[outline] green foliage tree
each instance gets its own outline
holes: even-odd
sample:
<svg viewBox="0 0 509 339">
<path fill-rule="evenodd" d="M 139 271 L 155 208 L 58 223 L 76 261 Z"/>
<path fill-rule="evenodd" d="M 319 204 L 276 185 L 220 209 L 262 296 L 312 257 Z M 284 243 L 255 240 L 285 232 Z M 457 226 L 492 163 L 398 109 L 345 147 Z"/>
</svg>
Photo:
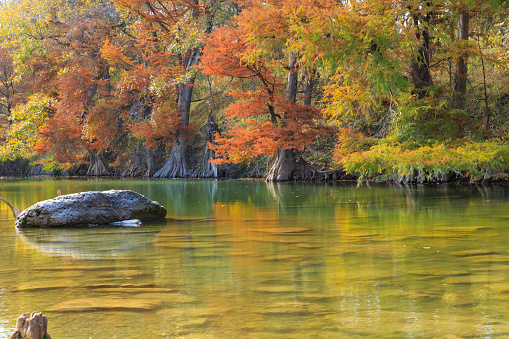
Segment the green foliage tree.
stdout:
<svg viewBox="0 0 509 339">
<path fill-rule="evenodd" d="M 21 158 L 33 159 L 35 155 L 34 148 L 38 140 L 38 134 L 39 130 L 54 109 L 56 101 L 50 97 L 39 94 L 34 94 L 28 99 L 27 103 L 16 106 L 9 118 L 12 122 L 12 126 L 9 132 L 7 143 L 0 150 L 0 161 L 13 160 Z"/>
</svg>

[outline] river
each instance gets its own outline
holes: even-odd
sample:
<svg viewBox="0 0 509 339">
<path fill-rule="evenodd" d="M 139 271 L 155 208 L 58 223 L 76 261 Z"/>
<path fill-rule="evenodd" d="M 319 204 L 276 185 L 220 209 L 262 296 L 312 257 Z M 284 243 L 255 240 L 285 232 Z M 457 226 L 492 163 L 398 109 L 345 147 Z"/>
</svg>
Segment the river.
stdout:
<svg viewBox="0 0 509 339">
<path fill-rule="evenodd" d="M 91 190 L 131 189 L 159 202 L 169 210 L 166 221 L 125 228 L 97 227 L 58 230 L 52 229 L 15 230 L 12 214 L 6 205 L 0 205 L 0 338 L 6 338 L 13 332 L 17 317 L 24 312 L 39 311 L 48 317 L 50 335 L 54 338 L 344 338 L 480 338 L 509 337 L 509 186 L 455 185 L 416 186 L 376 185 L 359 187 L 348 183 L 324 184 L 270 184 L 262 181 L 166 180 L 29 180 L 0 178 L 0 195 L 19 208 L 25 208 L 38 201 L 55 197 L 58 188 L 65 194 Z"/>
</svg>

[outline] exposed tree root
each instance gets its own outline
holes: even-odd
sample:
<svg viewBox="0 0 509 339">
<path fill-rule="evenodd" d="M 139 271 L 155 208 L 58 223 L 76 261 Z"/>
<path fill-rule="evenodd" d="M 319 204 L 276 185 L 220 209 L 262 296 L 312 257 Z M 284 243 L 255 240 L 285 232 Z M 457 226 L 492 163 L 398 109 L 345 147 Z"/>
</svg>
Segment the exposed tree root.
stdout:
<svg viewBox="0 0 509 339">
<path fill-rule="evenodd" d="M 146 148 L 143 146 L 139 145 L 132 147 L 132 155 L 129 164 L 127 168 L 122 174 L 123 177 L 140 177 L 142 176 L 148 178 L 154 176 L 154 167 L 156 152 L 150 148 Z"/>
<path fill-rule="evenodd" d="M 98 152 L 94 153 L 90 153 L 91 165 L 89 169 L 88 168 L 87 176 L 105 176 L 110 175 L 109 165 L 108 161 L 104 155 L 103 152 Z"/>
<path fill-rule="evenodd" d="M 154 174 L 153 178 L 184 178 L 189 176 L 185 154 L 185 140 L 182 138 L 177 141 L 173 146 L 170 152 L 168 159 L 163 167 Z"/>
<path fill-rule="evenodd" d="M 283 149 L 279 151 L 278 157 L 273 164 L 266 177 L 266 181 L 282 181 L 305 180 L 309 181 L 316 180 L 352 180 L 358 178 L 355 176 L 347 175 L 343 170 L 333 170 L 323 171 L 304 160 L 296 150 Z"/>
<path fill-rule="evenodd" d="M 205 152 L 203 163 L 198 176 L 204 178 L 217 178 L 218 176 L 218 169 L 216 164 L 210 161 L 214 159 L 213 155 L 213 151 L 206 147 Z"/>
</svg>

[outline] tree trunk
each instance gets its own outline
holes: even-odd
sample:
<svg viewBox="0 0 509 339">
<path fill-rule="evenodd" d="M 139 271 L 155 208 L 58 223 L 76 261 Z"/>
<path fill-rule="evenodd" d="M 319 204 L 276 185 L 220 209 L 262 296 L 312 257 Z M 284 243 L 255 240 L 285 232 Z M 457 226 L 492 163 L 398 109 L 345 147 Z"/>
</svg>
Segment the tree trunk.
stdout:
<svg viewBox="0 0 509 339">
<path fill-rule="evenodd" d="M 170 151 L 169 157 L 164 166 L 158 171 L 154 174 L 154 178 L 182 178 L 188 175 L 187 163 L 185 155 L 186 140 L 181 134 L 172 147 Z"/>
<path fill-rule="evenodd" d="M 484 114 L 485 122 L 484 120 L 485 126 L 484 124 L 485 134 L 485 138 L 487 138 L 489 133 L 491 113 L 489 102 L 489 97 L 487 87 L 486 69 L 483 55 L 481 52 L 480 57 L 482 69 L 483 80 L 482 85 L 483 83 L 483 100 L 485 105 Z M 479 50 L 481 50 L 480 38 L 479 36 L 477 41 Z"/>
<path fill-rule="evenodd" d="M 292 149 L 280 149 L 277 157 L 267 175 L 266 180 L 269 181 L 279 181 L 302 180 L 310 179 L 312 175 L 311 171 L 318 171 L 318 169 L 313 167 L 301 158 L 296 150 Z"/>
<path fill-rule="evenodd" d="M 306 84 L 304 93 L 304 97 L 303 104 L 309 106 L 312 104 L 312 99 L 314 88 L 316 70 L 313 70 L 312 73 L 307 72 L 306 77 Z"/>
<path fill-rule="evenodd" d="M 468 56 L 469 56 L 468 52 L 462 52 L 458 57 L 456 61 L 455 74 L 454 80 L 453 95 L 453 108 L 460 109 L 466 109 L 466 102 L 465 98 L 467 85 L 468 65 L 467 66 Z M 458 34 L 458 41 L 467 41 L 469 37 L 469 27 L 470 15 L 467 10 L 463 10 L 459 15 Z"/>
<path fill-rule="evenodd" d="M 286 103 L 295 103 L 296 101 L 298 80 L 297 59 L 294 54 L 290 54 L 289 61 L 288 71 L 288 75 L 287 80 L 288 78 L 286 93 Z"/>
<path fill-rule="evenodd" d="M 310 164 L 302 158 L 300 152 L 295 149 L 287 149 L 281 148 L 278 152 L 277 157 L 266 176 L 266 181 L 272 182 L 277 181 L 304 180 L 323 180 L 347 178 L 344 172 L 336 170 L 328 171 L 321 171 L 315 166 Z M 297 94 L 298 82 L 297 59 L 295 55 L 291 54 L 289 58 L 289 67 L 287 88 L 286 95 L 286 103 L 295 103 Z M 312 79 L 314 76 L 308 77 L 308 83 L 306 87 L 306 92 L 309 93 L 309 99 L 305 98 L 305 104 L 311 104 L 311 94 L 313 86 Z"/>
<path fill-rule="evenodd" d="M 205 138 L 205 155 L 203 161 L 202 167 L 199 176 L 204 177 L 211 178 L 209 177 L 218 178 L 218 169 L 216 164 L 211 161 L 215 159 L 213 150 L 208 147 L 208 143 L 214 143 L 215 139 L 215 132 L 219 132 L 217 119 L 213 110 L 209 115 L 207 124 L 204 126 Z"/>
<path fill-rule="evenodd" d="M 103 152 L 90 152 L 91 165 L 88 170 L 87 172 L 87 176 L 106 176 L 110 174 L 109 165 L 108 161 L 104 155 Z"/>
<path fill-rule="evenodd" d="M 305 172 L 304 167 L 309 164 L 302 160 L 295 149 L 279 149 L 277 157 L 268 173 L 266 179 L 268 181 L 276 181 L 301 180 L 305 179 Z M 296 99 L 298 83 L 298 73 L 296 63 L 297 59 L 292 53 L 289 58 L 289 65 L 288 80 L 286 94 L 286 103 L 295 103 Z"/>
<path fill-rule="evenodd" d="M 422 43 L 418 51 L 417 55 L 414 56 L 411 67 L 412 82 L 419 93 L 421 97 L 425 96 L 425 91 L 422 90 L 433 84 L 432 78 L 430 70 L 429 43 L 430 38 L 429 33 L 427 29 L 421 30 L 420 34 L 422 37 Z"/>
<path fill-rule="evenodd" d="M 153 175 L 156 178 L 181 178 L 189 176 L 187 165 L 186 156 L 187 136 L 184 131 L 178 131 L 177 133 L 176 140 L 171 150 L 167 161 L 163 167 Z M 196 78 L 193 75 L 185 84 L 181 84 L 179 90 L 178 106 L 181 126 L 188 127 L 189 123 L 190 110 L 193 87 Z M 198 63 L 201 52 L 199 48 L 197 48 L 191 51 L 186 64 L 187 64 L 186 69 L 190 69 L 194 65 Z"/>
<path fill-rule="evenodd" d="M 423 18 L 419 19 L 416 14 L 414 17 L 414 23 L 418 30 L 416 34 L 417 40 L 421 43 L 417 54 L 413 57 L 410 69 L 411 69 L 411 78 L 417 94 L 420 98 L 424 98 L 427 94 L 426 87 L 431 86 L 433 83 L 430 68 L 430 34 L 426 24 L 430 23 L 432 13 L 427 13 Z M 424 26 L 424 28 L 420 28 L 419 26 Z"/>
<path fill-rule="evenodd" d="M 217 178 L 218 176 L 218 170 L 217 165 L 213 162 L 209 161 L 213 159 L 214 159 L 214 152 L 206 146 L 204 159 L 201 172 L 199 176 L 199 177 L 204 178 Z"/>
<path fill-rule="evenodd" d="M 209 149 L 208 143 L 215 143 L 215 132 L 219 133 L 219 128 L 215 111 L 215 104 L 212 91 L 212 85 L 209 77 L 207 74 L 207 79 L 211 104 L 211 111 L 208 117 L 208 121 L 204 127 L 205 137 L 205 152 L 200 177 L 209 177 L 218 178 L 218 172 L 217 165 L 211 161 L 215 159 L 213 150 Z"/>
<path fill-rule="evenodd" d="M 218 170 L 217 166 L 213 161 L 215 158 L 213 150 L 208 147 L 208 143 L 214 143 L 215 139 L 214 132 L 219 132 L 218 125 L 214 119 L 209 116 L 209 120 L 207 124 L 206 124 L 204 128 L 206 136 L 205 155 L 203 161 L 202 169 L 199 177 L 207 177 L 218 178 Z"/>
<path fill-rule="evenodd" d="M 155 152 L 149 148 L 145 150 L 147 151 L 146 152 L 147 170 L 144 176 L 148 178 L 153 176 L 154 172 L 154 160 Z"/>
</svg>

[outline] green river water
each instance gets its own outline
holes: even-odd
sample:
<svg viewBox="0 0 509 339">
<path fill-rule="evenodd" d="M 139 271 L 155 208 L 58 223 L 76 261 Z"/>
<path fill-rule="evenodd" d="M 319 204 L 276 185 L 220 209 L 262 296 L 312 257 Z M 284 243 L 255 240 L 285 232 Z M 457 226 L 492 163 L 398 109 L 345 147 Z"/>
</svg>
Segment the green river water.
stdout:
<svg viewBox="0 0 509 339">
<path fill-rule="evenodd" d="M 41 200 L 55 197 L 58 188 L 65 194 L 91 190 L 131 189 L 159 202 L 169 210 L 165 221 L 134 227 L 94 227 L 75 229 L 39 229 L 16 231 L 12 214 L 5 204 L 0 205 L 0 338 L 8 338 L 20 314 L 33 311 L 43 312 L 47 317 L 52 338 L 341 338 L 509 338 L 509 186 L 401 186 L 377 185 L 358 187 L 354 184 L 269 184 L 262 181 L 148 180 L 25 180 L 0 178 L 0 195 L 19 208 L 25 208 Z"/>
</svg>

